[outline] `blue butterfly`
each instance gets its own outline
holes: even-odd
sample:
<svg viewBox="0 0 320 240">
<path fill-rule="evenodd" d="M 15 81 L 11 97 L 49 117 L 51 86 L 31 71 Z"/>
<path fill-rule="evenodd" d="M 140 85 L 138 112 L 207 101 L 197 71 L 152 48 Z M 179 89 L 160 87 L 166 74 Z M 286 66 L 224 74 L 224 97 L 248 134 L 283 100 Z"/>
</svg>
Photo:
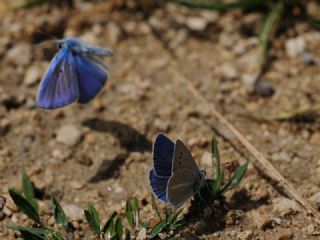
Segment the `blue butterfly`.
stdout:
<svg viewBox="0 0 320 240">
<path fill-rule="evenodd" d="M 191 197 L 205 184 L 206 177 L 204 171 L 200 171 L 195 161 L 186 146 L 178 139 L 175 144 L 163 134 L 159 134 L 156 139 L 153 148 L 153 169 L 150 171 L 149 178 L 152 189 L 154 193 L 159 199 L 176 207 L 179 206 Z"/>
<path fill-rule="evenodd" d="M 75 38 L 68 38 L 64 40 L 58 41 L 60 50 L 53 58 L 49 67 L 41 82 L 36 101 L 38 107 L 46 109 L 53 109 L 63 107 L 75 101 L 82 104 L 87 103 L 97 95 L 104 85 L 108 78 L 108 73 L 102 62 L 96 57 L 103 56 L 112 56 L 113 54 L 111 49 L 103 48 L 89 45 Z"/>
</svg>

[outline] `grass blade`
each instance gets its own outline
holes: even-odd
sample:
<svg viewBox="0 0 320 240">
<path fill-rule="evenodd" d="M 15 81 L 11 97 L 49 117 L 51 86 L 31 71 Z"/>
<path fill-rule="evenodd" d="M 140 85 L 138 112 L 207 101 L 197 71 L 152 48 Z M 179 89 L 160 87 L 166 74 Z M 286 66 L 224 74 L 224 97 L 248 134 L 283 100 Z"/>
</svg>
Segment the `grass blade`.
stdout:
<svg viewBox="0 0 320 240">
<path fill-rule="evenodd" d="M 201 1 L 189 0 L 167 0 L 167 2 L 169 2 L 184 6 L 191 8 L 195 8 L 213 10 L 228 10 L 236 8 L 242 8 L 251 9 L 259 7 L 263 7 L 267 6 L 269 1 L 257 0 L 242 0 L 231 2 L 226 3 L 218 1 L 205 2 Z"/>
<path fill-rule="evenodd" d="M 172 225 L 176 223 L 176 221 L 180 221 L 179 220 L 178 218 L 181 213 L 182 213 L 183 209 L 181 208 L 180 210 L 179 208 L 175 214 L 171 214 L 168 218 L 166 223 L 168 224 L 166 225 Z"/>
<path fill-rule="evenodd" d="M 133 211 L 132 206 L 129 200 L 127 200 L 126 204 L 125 215 L 129 225 L 130 225 L 131 229 L 133 226 L 134 222 L 133 215 Z"/>
<path fill-rule="evenodd" d="M 155 201 L 154 195 L 152 193 L 151 198 L 152 208 L 154 212 L 158 217 L 161 221 L 162 219 L 162 218 L 159 211 L 158 207 Z"/>
<path fill-rule="evenodd" d="M 113 220 L 117 214 L 117 212 L 114 212 L 109 219 L 108 219 L 103 228 L 102 231 L 104 234 L 109 230 L 109 232 L 111 232 L 110 228 L 113 222 Z"/>
<path fill-rule="evenodd" d="M 266 64 L 268 48 L 269 48 L 269 42 L 276 30 L 278 22 L 280 20 L 283 8 L 283 4 L 280 0 L 278 3 L 274 3 L 271 8 L 265 20 L 259 36 L 259 40 L 261 51 L 260 49 L 259 64 L 259 71 L 262 72 Z"/>
<path fill-rule="evenodd" d="M 84 210 L 85 216 L 90 226 L 93 233 L 97 235 L 100 235 L 100 220 L 98 212 L 96 210 L 92 204 L 93 203 L 89 203 L 88 206 L 88 210 Z"/>
<path fill-rule="evenodd" d="M 244 176 L 247 170 L 247 169 L 249 162 L 247 161 L 246 163 L 242 165 L 237 168 L 234 174 L 227 184 L 226 185 L 221 192 L 223 192 L 227 190 L 230 190 L 237 186 L 240 182 Z"/>
<path fill-rule="evenodd" d="M 135 197 L 133 201 L 133 206 L 134 216 L 136 227 L 137 228 L 138 228 L 140 220 L 140 211 L 138 199 Z"/>
<path fill-rule="evenodd" d="M 216 139 L 214 138 L 213 137 L 211 146 L 212 150 L 212 155 L 213 167 L 215 164 L 216 172 L 216 178 L 214 183 L 213 184 L 213 192 L 214 194 L 219 192 L 220 191 L 223 180 L 223 172 L 221 168 L 220 156 L 218 148 Z"/>
<path fill-rule="evenodd" d="M 18 208 L 25 214 L 30 218 L 36 222 L 40 224 L 40 218 L 37 209 L 27 200 L 14 189 L 9 189 L 9 193 L 12 199 Z"/>
<path fill-rule="evenodd" d="M 151 238 L 155 237 L 157 235 L 161 232 L 166 225 L 166 222 L 164 220 L 160 220 L 153 228 L 151 231 Z"/>
<path fill-rule="evenodd" d="M 20 233 L 22 238 L 26 240 L 31 240 L 29 239 L 36 240 L 46 240 L 49 233 L 46 229 L 40 228 L 27 227 L 12 225 L 6 225 L 7 228 L 21 232 Z"/>
<path fill-rule="evenodd" d="M 23 171 L 22 176 L 22 185 L 25 199 L 31 204 L 32 204 L 34 208 L 38 210 L 38 206 L 36 201 L 35 200 L 34 196 L 35 196 L 34 192 L 34 188 L 33 184 L 27 174 Z"/>
<path fill-rule="evenodd" d="M 115 222 L 115 227 L 116 235 L 118 239 L 118 240 L 122 240 L 123 231 L 123 227 L 122 222 L 120 218 L 117 218 Z"/>
<path fill-rule="evenodd" d="M 125 232 L 125 240 L 130 240 L 131 238 L 130 232 L 126 227 Z"/>
<path fill-rule="evenodd" d="M 69 224 L 68 218 L 67 217 L 65 213 L 57 199 L 54 197 L 52 197 L 52 202 L 54 209 L 54 214 L 55 220 L 57 224 L 61 224 L 63 228 L 63 229 L 68 230 Z"/>
</svg>

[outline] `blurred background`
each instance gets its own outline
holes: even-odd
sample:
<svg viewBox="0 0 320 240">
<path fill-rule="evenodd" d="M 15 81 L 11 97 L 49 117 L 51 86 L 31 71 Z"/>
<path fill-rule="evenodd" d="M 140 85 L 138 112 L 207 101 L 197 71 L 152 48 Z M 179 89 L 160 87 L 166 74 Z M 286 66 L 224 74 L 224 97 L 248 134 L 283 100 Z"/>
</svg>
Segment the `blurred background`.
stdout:
<svg viewBox="0 0 320 240">
<path fill-rule="evenodd" d="M 114 211 L 121 211 L 127 200 L 136 196 L 144 207 L 142 215 L 151 216 L 150 193 L 148 175 L 152 165 L 151 160 L 152 143 L 157 133 L 165 133 L 174 141 L 178 138 L 184 141 L 201 167 L 212 173 L 210 143 L 213 136 L 218 138 L 223 166 L 230 171 L 250 157 L 236 140 L 210 113 L 209 109 L 196 99 L 177 78 L 182 77 L 188 81 L 247 137 L 250 142 L 309 200 L 316 206 L 320 206 L 320 126 L 319 122 L 320 100 L 320 38 L 320 1 L 250 0 L 228 1 L 174 0 L 170 1 L 128 0 L 91 1 L 77 0 L 42 0 L 18 1 L 0 0 L 0 195 L 7 197 L 6 210 L 0 225 L 0 236 L 4 239 L 16 239 L 14 233 L 3 226 L 9 223 L 28 224 L 27 219 L 17 211 L 8 194 L 9 186 L 21 189 L 20 174 L 24 168 L 37 188 L 37 196 L 43 216 L 50 219 L 50 196 L 54 194 L 77 225 L 77 233 L 80 239 L 89 239 L 90 233 L 81 213 L 89 201 L 93 202 L 101 214 L 106 216 Z M 191 239 L 319 239 L 319 232 L 314 224 L 306 222 L 301 211 L 294 202 L 276 190 L 267 178 L 251 166 L 240 187 L 226 195 L 227 209 L 216 208 L 199 216 L 192 216 L 185 227 L 177 233 L 180 238 Z M 115 56 L 104 60 L 110 72 L 110 79 L 96 98 L 86 105 L 73 104 L 60 110 L 48 111 L 36 108 L 35 101 L 39 84 L 52 58 L 58 50 L 52 39 L 63 39 L 68 37 L 76 37 L 88 43 L 113 49 Z M 239 150 L 248 155 L 241 156 Z"/>
</svg>

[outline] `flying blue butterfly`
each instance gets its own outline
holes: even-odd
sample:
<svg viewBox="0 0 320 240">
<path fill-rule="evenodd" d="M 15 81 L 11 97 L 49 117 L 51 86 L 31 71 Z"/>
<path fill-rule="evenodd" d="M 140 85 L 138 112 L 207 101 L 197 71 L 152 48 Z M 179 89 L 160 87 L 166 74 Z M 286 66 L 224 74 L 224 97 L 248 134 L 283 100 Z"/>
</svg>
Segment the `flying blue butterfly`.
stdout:
<svg viewBox="0 0 320 240">
<path fill-rule="evenodd" d="M 195 161 L 187 148 L 181 140 L 177 140 L 175 144 L 163 134 L 159 134 L 156 139 L 153 148 L 153 168 L 150 172 L 149 178 L 152 189 L 154 193 L 159 199 L 176 207 L 181 205 L 191 197 L 204 185 L 206 177 L 204 171 L 200 171 Z"/>
<path fill-rule="evenodd" d="M 63 107 L 75 101 L 82 104 L 89 102 L 93 98 L 95 97 L 102 88 L 108 78 L 108 73 L 102 62 L 96 57 L 105 56 L 112 56 L 113 54 L 111 49 L 103 48 L 89 45 L 75 38 L 68 38 L 64 40 L 58 41 L 60 50 L 53 58 L 49 67 L 41 82 L 36 101 L 38 107 L 46 109 L 53 109 Z"/>
</svg>

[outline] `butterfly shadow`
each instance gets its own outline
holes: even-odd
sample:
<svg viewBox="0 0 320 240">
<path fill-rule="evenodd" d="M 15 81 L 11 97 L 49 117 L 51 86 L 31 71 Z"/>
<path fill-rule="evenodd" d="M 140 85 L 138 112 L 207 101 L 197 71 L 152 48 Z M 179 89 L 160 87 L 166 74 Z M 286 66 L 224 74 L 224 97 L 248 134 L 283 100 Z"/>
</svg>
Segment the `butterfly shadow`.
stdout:
<svg viewBox="0 0 320 240">
<path fill-rule="evenodd" d="M 111 134 L 117 138 L 119 142 L 121 147 L 130 152 L 151 152 L 152 148 L 152 143 L 142 134 L 132 127 L 126 124 L 116 121 L 108 121 L 97 118 L 91 118 L 84 121 L 83 125 L 95 131 L 107 133 Z"/>
<path fill-rule="evenodd" d="M 184 218 L 187 224 L 185 228 L 188 233 L 188 229 L 193 229 L 195 234 L 198 236 L 211 234 L 215 232 L 221 231 L 225 229 L 227 225 L 227 217 L 228 209 L 224 203 L 224 198 L 217 200 L 209 206 L 204 206 L 198 202 L 192 201 L 188 211 Z"/>
<path fill-rule="evenodd" d="M 93 183 L 112 178 L 118 176 L 120 168 L 128 157 L 131 152 L 151 152 L 152 148 L 152 144 L 144 135 L 140 133 L 135 129 L 128 125 L 117 121 L 108 121 L 97 118 L 92 118 L 85 120 L 82 124 L 87 127 L 95 131 L 104 133 L 108 133 L 112 135 L 117 138 L 121 147 L 124 151 L 113 159 L 109 159 L 103 160 L 98 169 L 96 173 L 89 181 L 89 182 Z"/>
</svg>

